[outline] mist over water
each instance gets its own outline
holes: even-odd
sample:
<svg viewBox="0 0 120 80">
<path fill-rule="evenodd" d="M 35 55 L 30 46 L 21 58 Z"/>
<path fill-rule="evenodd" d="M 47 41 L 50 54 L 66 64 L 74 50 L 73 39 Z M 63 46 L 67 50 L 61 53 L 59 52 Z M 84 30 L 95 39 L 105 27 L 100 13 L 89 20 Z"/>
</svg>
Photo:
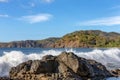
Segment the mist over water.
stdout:
<svg viewBox="0 0 120 80">
<path fill-rule="evenodd" d="M 101 63 L 107 67 L 107 69 L 115 69 L 120 68 L 120 49 L 118 48 L 113 48 L 109 49 L 50 49 L 46 50 L 45 48 L 45 50 L 43 49 L 39 51 L 35 52 L 37 51 L 31 51 L 31 49 L 29 49 L 29 54 L 27 51 L 17 50 L 13 50 L 7 51 L 5 50 L 1 51 L 0 62 L 0 76 L 8 76 L 9 74 L 9 72 L 10 68 L 16 66 L 21 63 L 29 60 L 34 60 L 38 59 L 40 60 L 43 56 L 48 55 L 52 55 L 56 56 L 60 54 L 61 52 L 65 51 L 69 52 L 73 52 L 74 53 L 80 57 L 83 57 L 87 59 L 91 59 L 96 60 L 96 61 Z M 119 78 L 114 79 L 112 78 L 108 80 L 120 80 L 120 78 L 118 79 Z"/>
</svg>

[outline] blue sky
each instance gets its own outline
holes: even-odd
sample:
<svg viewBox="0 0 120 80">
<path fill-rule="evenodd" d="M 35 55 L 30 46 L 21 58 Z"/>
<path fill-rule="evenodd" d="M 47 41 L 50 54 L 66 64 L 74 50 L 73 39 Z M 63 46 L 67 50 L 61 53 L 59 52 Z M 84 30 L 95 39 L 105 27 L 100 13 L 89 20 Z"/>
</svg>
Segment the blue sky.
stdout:
<svg viewBox="0 0 120 80">
<path fill-rule="evenodd" d="M 0 0 L 0 42 L 5 42 L 19 40 L 26 40 L 30 39 L 31 40 L 35 40 L 44 39 L 50 37 L 60 37 L 68 33 L 79 30 L 100 30 L 110 32 L 112 31 L 116 32 L 120 32 L 120 0 Z"/>
</svg>

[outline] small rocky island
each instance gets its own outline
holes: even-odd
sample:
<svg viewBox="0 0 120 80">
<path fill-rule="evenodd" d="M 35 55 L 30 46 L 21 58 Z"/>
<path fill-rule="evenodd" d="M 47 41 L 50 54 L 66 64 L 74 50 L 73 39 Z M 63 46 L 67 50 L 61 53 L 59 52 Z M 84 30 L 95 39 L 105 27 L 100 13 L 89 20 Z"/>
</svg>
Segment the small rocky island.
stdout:
<svg viewBox="0 0 120 80">
<path fill-rule="evenodd" d="M 9 78 L 1 78 L 0 80 L 104 80 L 106 78 L 114 76 L 117 76 L 120 71 L 113 71 L 112 72 L 107 70 L 105 66 L 100 63 L 97 62 L 93 60 L 88 60 L 77 56 L 73 53 L 72 52 L 66 53 L 68 52 L 63 52 L 59 55 L 57 56 L 48 55 L 44 56 L 41 60 L 30 60 L 26 62 L 24 62 L 15 67 L 12 67 L 9 73 Z"/>
</svg>

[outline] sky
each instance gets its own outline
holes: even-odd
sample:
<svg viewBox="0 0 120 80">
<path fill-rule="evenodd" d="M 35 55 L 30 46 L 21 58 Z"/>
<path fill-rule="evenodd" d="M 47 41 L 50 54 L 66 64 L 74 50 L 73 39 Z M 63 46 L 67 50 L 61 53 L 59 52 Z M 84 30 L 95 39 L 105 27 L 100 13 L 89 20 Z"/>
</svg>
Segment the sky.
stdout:
<svg viewBox="0 0 120 80">
<path fill-rule="evenodd" d="M 76 31 L 83 30 L 100 30 L 108 32 L 116 32 L 120 33 L 120 0 L 0 0 L 0 42 L 6 42 L 24 40 L 38 40 L 47 38 L 52 37 L 61 37 L 66 34 L 69 33 Z"/>
</svg>

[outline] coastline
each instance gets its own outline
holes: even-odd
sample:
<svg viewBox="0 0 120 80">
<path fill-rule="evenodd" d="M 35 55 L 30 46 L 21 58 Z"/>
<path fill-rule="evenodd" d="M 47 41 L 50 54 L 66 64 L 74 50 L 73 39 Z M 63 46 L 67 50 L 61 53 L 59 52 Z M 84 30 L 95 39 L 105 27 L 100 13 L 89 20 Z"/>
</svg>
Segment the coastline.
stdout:
<svg viewBox="0 0 120 80">
<path fill-rule="evenodd" d="M 1 41 L 0 45 L 0 48 L 109 48 L 116 47 L 120 48 L 120 33 L 110 32 L 105 32 L 98 30 L 83 30 L 85 31 L 80 30 L 82 31 L 77 31 L 67 34 L 62 37 L 58 38 L 57 37 L 53 37 L 41 40 L 32 40 L 18 41 L 14 41 L 3 43 Z"/>
</svg>

